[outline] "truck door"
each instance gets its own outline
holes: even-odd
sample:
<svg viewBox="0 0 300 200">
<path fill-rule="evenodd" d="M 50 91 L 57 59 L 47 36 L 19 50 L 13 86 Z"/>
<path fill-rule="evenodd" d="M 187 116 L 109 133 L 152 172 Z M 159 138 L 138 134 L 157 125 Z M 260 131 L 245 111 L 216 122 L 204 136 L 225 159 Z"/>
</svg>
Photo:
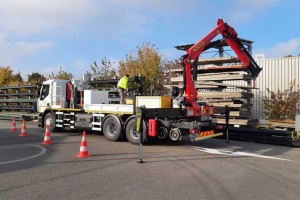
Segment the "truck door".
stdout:
<svg viewBox="0 0 300 200">
<path fill-rule="evenodd" d="M 43 84 L 40 91 L 40 96 L 39 96 L 37 104 L 38 108 L 38 112 L 44 112 L 44 111 L 47 107 L 51 105 L 51 100 L 50 89 L 50 85 L 48 84 Z"/>
</svg>

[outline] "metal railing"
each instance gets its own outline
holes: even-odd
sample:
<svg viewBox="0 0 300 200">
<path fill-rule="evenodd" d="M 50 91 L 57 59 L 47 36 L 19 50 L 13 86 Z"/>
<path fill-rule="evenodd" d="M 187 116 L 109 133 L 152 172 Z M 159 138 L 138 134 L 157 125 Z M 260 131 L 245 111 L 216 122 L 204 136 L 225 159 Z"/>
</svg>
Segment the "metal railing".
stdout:
<svg viewBox="0 0 300 200">
<path fill-rule="evenodd" d="M 0 86 L 0 112 L 35 112 L 37 107 L 37 97 L 38 85 L 17 85 L 15 86 Z"/>
</svg>

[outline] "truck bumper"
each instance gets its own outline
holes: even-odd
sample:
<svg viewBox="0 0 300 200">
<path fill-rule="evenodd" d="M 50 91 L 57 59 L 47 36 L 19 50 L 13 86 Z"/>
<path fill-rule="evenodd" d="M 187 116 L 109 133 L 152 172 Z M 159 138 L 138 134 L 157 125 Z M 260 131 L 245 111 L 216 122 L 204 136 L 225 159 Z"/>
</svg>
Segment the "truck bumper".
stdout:
<svg viewBox="0 0 300 200">
<path fill-rule="evenodd" d="M 197 141 L 206 139 L 216 137 L 224 135 L 223 134 L 223 132 L 219 133 L 215 133 L 210 135 L 201 136 L 201 135 L 198 137 L 192 139 L 192 141 Z"/>
</svg>

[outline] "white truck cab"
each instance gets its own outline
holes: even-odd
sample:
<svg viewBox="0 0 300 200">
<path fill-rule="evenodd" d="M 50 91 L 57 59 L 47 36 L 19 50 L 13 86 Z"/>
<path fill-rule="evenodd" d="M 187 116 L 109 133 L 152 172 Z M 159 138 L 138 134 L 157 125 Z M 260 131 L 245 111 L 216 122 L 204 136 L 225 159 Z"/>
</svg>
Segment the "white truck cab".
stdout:
<svg viewBox="0 0 300 200">
<path fill-rule="evenodd" d="M 40 91 L 40 95 L 37 102 L 38 110 L 40 113 L 44 112 L 46 108 L 64 108 L 70 106 L 68 105 L 67 96 L 67 84 L 71 81 L 69 80 L 48 80 L 43 83 Z"/>
</svg>

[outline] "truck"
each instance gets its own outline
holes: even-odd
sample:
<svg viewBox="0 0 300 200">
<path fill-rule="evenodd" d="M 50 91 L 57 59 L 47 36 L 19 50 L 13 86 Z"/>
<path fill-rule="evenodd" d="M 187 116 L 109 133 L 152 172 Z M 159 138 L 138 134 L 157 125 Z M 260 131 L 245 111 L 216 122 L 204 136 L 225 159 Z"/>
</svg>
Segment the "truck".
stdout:
<svg viewBox="0 0 300 200">
<path fill-rule="evenodd" d="M 87 76 L 81 80 L 47 80 L 42 84 L 37 104 L 39 114 L 38 121 L 38 126 L 43 128 L 48 124 L 51 131 L 62 129 L 74 130 L 79 129 L 88 129 L 101 132 L 109 141 L 116 141 L 126 137 L 128 141 L 134 144 L 138 144 L 140 135 L 136 130 L 137 112 L 143 107 L 142 135 L 145 142 L 153 138 L 163 140 L 168 138 L 174 141 L 178 141 L 184 138 L 188 138 L 193 141 L 224 135 L 220 127 L 216 126 L 212 118 L 216 108 L 204 102 L 197 102 L 197 91 L 194 85 L 197 75 L 197 62 L 201 53 L 206 50 L 213 47 L 218 41 L 211 42 L 217 35 L 221 34 L 222 38 L 233 50 L 242 63 L 242 67 L 250 71 L 252 77 L 257 77 L 261 69 L 256 63 L 239 39 L 235 30 L 221 19 L 217 20 L 217 26 L 204 37 L 196 43 L 190 46 L 182 58 L 182 66 L 184 70 L 183 95 L 185 97 L 177 104 L 173 103 L 179 95 L 179 87 L 171 87 L 169 96 L 148 96 L 136 95 L 132 101 L 125 104 L 120 104 L 112 103 L 108 91 L 98 91 L 89 88 L 89 82 Z"/>
</svg>

